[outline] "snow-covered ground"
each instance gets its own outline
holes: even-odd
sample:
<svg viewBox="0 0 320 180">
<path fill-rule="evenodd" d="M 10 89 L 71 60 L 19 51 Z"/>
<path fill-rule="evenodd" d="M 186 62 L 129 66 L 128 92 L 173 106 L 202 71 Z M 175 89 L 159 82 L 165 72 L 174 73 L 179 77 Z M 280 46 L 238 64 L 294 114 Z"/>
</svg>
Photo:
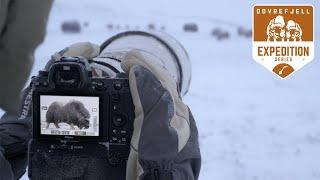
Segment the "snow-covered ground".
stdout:
<svg viewBox="0 0 320 180">
<path fill-rule="evenodd" d="M 176 37 L 186 48 L 191 58 L 193 71 L 192 82 L 189 94 L 183 99 L 191 108 L 196 119 L 200 135 L 200 142 L 203 162 L 200 180 L 320 180 L 320 97 L 319 93 L 320 85 L 318 81 L 320 64 L 317 54 L 319 47 L 316 43 L 316 59 L 286 80 L 281 80 L 253 61 L 251 55 L 251 41 L 237 36 L 233 25 L 242 25 L 251 28 L 251 9 L 254 1 L 237 1 L 233 0 L 215 1 L 205 0 L 199 1 L 173 0 L 150 1 L 146 0 L 130 1 L 121 0 L 113 1 L 92 1 L 88 0 L 68 1 L 56 0 L 49 21 L 48 32 L 45 41 L 36 51 L 36 61 L 32 74 L 35 75 L 38 70 L 42 68 L 53 53 L 73 43 L 81 41 L 90 41 L 99 44 L 118 31 L 110 31 L 105 28 L 108 23 L 119 24 L 122 29 L 126 25 L 144 30 L 150 22 L 158 26 L 165 26 L 167 32 Z M 89 22 L 89 26 L 79 34 L 63 34 L 60 30 L 60 25 L 63 20 L 74 20 L 78 20 L 82 23 Z M 222 27 L 232 32 L 231 39 L 221 42 L 215 40 L 209 33 L 215 27 Z M 320 3 L 316 1 L 288 0 L 282 1 L 272 0 L 270 1 L 255 1 L 254 3 L 314 3 L 317 12 Z M 181 26 L 187 22 L 196 22 L 201 30 L 197 33 L 184 33 Z"/>
</svg>

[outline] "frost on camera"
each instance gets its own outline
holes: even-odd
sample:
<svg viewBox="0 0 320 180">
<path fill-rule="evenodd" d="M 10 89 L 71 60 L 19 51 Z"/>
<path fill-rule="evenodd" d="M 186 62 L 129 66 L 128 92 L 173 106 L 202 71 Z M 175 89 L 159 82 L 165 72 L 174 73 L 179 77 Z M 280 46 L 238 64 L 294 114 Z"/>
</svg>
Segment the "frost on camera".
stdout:
<svg viewBox="0 0 320 180">
<path fill-rule="evenodd" d="M 72 96 L 60 96 L 42 95 L 40 98 L 40 106 L 41 130 L 41 134 L 46 135 L 62 135 L 85 136 L 99 136 L 99 97 Z"/>
</svg>

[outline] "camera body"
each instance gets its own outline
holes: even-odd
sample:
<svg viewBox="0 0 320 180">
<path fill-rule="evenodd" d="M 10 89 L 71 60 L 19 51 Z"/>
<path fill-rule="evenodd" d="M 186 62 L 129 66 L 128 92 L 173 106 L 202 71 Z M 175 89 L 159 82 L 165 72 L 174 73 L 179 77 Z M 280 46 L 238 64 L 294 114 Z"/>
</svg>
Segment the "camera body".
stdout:
<svg viewBox="0 0 320 180">
<path fill-rule="evenodd" d="M 28 163 L 28 173 L 30 179 L 104 179 L 109 176 L 111 179 L 125 179 L 126 163 L 130 150 L 130 142 L 133 130 L 134 112 L 134 107 L 129 87 L 128 75 L 124 73 L 118 73 L 114 78 L 98 77 L 93 77 L 88 60 L 75 57 L 65 57 L 58 61 L 53 63 L 49 71 L 40 71 L 38 76 L 34 77 L 31 82 L 32 87 L 33 107 L 33 139 L 29 142 Z"/>
</svg>

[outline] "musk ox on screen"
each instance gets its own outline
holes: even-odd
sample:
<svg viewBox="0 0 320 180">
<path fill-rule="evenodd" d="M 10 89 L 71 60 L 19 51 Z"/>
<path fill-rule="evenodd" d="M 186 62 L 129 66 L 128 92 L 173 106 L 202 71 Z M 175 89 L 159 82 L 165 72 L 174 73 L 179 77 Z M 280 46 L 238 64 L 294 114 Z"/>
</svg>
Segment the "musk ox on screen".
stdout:
<svg viewBox="0 0 320 180">
<path fill-rule="evenodd" d="M 89 127 L 89 120 L 90 116 L 89 112 L 84 106 L 82 102 L 74 100 L 71 101 L 64 105 L 62 103 L 58 102 L 54 102 L 50 105 L 46 114 L 47 129 L 52 122 L 54 124 L 56 128 L 60 128 L 58 123 L 66 123 L 70 125 L 71 129 L 74 129 L 74 126 L 78 126 L 78 128 L 83 129 L 83 128 L 88 129 Z"/>
</svg>

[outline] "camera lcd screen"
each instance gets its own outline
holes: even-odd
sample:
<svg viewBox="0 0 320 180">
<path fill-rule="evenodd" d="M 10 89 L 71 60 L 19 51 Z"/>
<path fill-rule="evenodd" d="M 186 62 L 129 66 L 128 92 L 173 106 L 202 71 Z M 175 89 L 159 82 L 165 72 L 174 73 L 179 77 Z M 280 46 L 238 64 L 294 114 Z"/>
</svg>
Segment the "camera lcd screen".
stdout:
<svg viewBox="0 0 320 180">
<path fill-rule="evenodd" d="M 40 135 L 50 135 L 73 136 L 99 136 L 99 97 L 83 96 L 72 96 L 40 95 Z"/>
</svg>

